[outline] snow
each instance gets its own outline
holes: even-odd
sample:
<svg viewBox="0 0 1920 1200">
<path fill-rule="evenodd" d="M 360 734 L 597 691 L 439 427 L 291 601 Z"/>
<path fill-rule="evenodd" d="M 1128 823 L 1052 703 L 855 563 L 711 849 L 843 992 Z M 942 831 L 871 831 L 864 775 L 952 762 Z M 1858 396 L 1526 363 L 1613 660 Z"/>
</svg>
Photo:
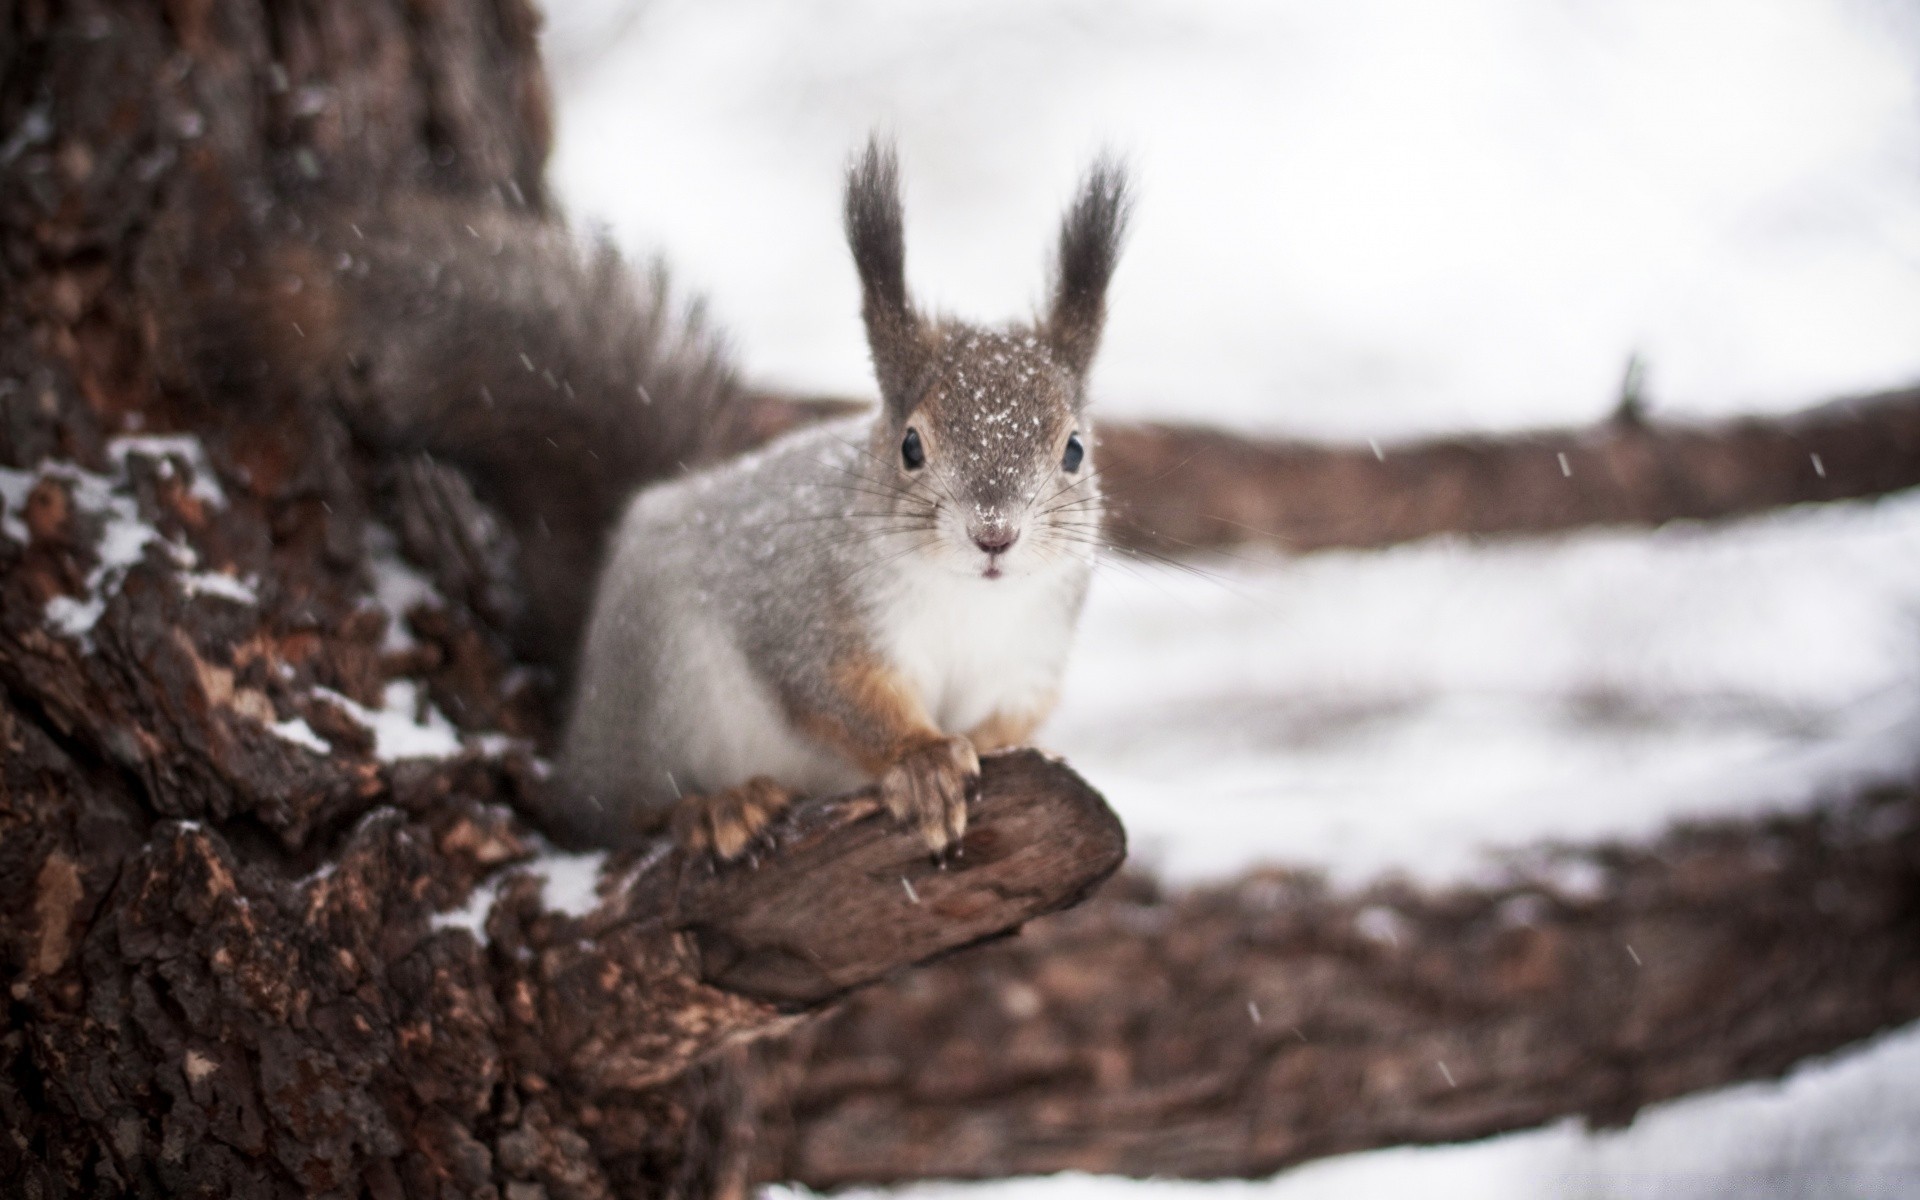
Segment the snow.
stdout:
<svg viewBox="0 0 1920 1200">
<path fill-rule="evenodd" d="M 43 99 L 25 113 L 19 125 L 0 141 L 0 167 L 7 166 L 27 148 L 47 140 L 53 134 L 52 105 L 50 99 Z"/>
<path fill-rule="evenodd" d="M 1271 860 L 1321 867 L 1346 884 L 1394 871 L 1434 883 L 1487 876 L 1510 850 L 1540 841 L 1650 837 L 1671 821 L 1789 808 L 1868 781 L 1910 774 L 1920 721 L 1920 494 L 1879 501 L 1811 507 L 1738 522 L 1480 546 L 1442 539 L 1382 552 L 1207 561 L 1201 574 L 1111 564 L 1096 580 L 1057 712 L 1040 737 L 1101 788 L 1129 827 L 1134 857 L 1179 883 L 1222 878 Z"/>
<path fill-rule="evenodd" d="M 552 5 L 559 125 L 553 179 L 569 205 L 703 294 L 753 377 L 797 390 L 870 395 L 873 389 L 838 212 L 841 169 L 871 128 L 894 132 L 902 150 L 910 284 L 929 307 L 993 321 L 1032 312 L 1058 213 L 1097 148 L 1113 145 L 1132 162 L 1141 197 L 1093 387 L 1099 411 L 1349 439 L 1382 455 L 1423 432 L 1587 423 L 1611 409 L 1630 355 L 1646 363 L 1645 398 L 1656 417 L 1774 411 L 1920 377 L 1920 15 L 1874 0 L 1616 0 L 1358 0 L 1354 3 L 1025 0 L 812 6 L 573 0 Z M 1397 873 L 1437 884 L 1526 867 L 1577 893 L 1605 883 L 1590 863 L 1527 857 L 1536 842 L 1651 837 L 1673 821 L 1786 809 L 1912 771 L 1920 732 L 1920 498 L 1905 496 L 1706 525 L 1485 545 L 1443 538 L 1380 553 L 1220 556 L 1194 574 L 1114 559 L 1097 577 L 1058 713 L 1040 735 L 1106 793 L 1128 824 L 1136 859 L 1183 883 L 1228 877 L 1256 862 L 1313 866 L 1350 885 Z M 1370 1196 L 1912 1195 L 1919 1191 L 1920 1033 L 1910 1030 L 1788 1080 L 1680 1101 L 1615 1134 L 1566 1125 L 1467 1146 L 1360 1154 L 1252 1184 L 1129 1183 L 1081 1177 L 911 1189 L 924 1196 Z M 1395 913 L 1363 915 L 1367 936 L 1395 936 Z"/>
<path fill-rule="evenodd" d="M 169 458 L 176 455 L 188 462 L 193 475 L 188 493 L 205 502 L 224 507 L 226 499 L 199 438 L 188 435 L 144 435 L 116 437 L 109 442 L 109 455 L 121 472 L 125 471 L 127 458 L 133 454 L 158 459 L 161 478 L 171 478 L 172 468 Z"/>
<path fill-rule="evenodd" d="M 131 567 L 140 562 L 148 545 L 159 543 L 178 567 L 192 567 L 198 559 L 191 547 L 167 539 L 152 524 L 142 519 L 128 479 L 128 457 L 135 455 L 156 458 L 161 477 L 172 477 L 172 455 L 186 460 L 193 472 L 189 493 L 208 503 L 224 506 L 225 500 L 198 438 L 186 435 L 118 437 L 107 444 L 114 471 L 110 476 L 84 470 L 67 461 L 45 461 L 30 470 L 0 468 L 0 496 L 6 511 L 0 519 L 0 533 L 23 544 L 30 536 L 21 514 L 33 486 L 50 477 L 67 483 L 75 512 L 103 518 L 95 565 L 85 580 L 86 594 L 80 597 L 56 596 L 49 600 L 44 611 L 48 624 L 67 637 L 86 640 Z M 190 573 L 181 577 L 189 595 L 208 593 L 249 604 L 258 602 L 250 586 L 229 576 L 215 573 Z"/>
<path fill-rule="evenodd" d="M 452 928 L 465 929 L 483 945 L 488 944 L 484 924 L 507 879 L 520 874 L 530 874 L 542 882 L 542 902 L 548 909 L 576 918 L 590 913 L 599 901 L 598 887 L 600 876 L 608 858 L 607 852 L 568 853 L 548 848 L 531 860 L 514 866 L 475 887 L 462 908 L 433 915 L 429 926 L 435 930 Z"/>
<path fill-rule="evenodd" d="M 0 508 L 0 532 L 16 543 L 24 544 L 29 540 L 30 534 L 21 516 L 28 495 L 37 478 L 37 474 L 9 468 L 0 468 Z"/>
<path fill-rule="evenodd" d="M 410 649 L 416 643 L 406 621 L 407 613 L 416 606 L 446 607 L 431 581 L 402 557 L 397 537 L 389 530 L 375 523 L 368 523 L 368 560 L 372 574 L 376 601 L 388 617 L 382 650 L 390 653 Z"/>
<path fill-rule="evenodd" d="M 48 624 L 70 638 L 85 639 L 105 611 L 105 600 L 94 598 L 80 600 L 65 596 L 56 596 L 48 601 L 45 610 L 45 617 Z"/>
<path fill-rule="evenodd" d="M 543 901 L 548 908 L 575 917 L 585 916 L 599 901 L 597 888 L 600 874 L 607 860 L 607 852 L 592 852 L 572 854 L 550 850 L 535 859 L 524 868 L 544 880 Z"/>
<path fill-rule="evenodd" d="M 331 748 L 328 743 L 317 735 L 303 718 L 294 717 L 288 720 L 271 723 L 267 726 L 272 732 L 283 739 L 324 756 L 331 753 Z"/>
<path fill-rule="evenodd" d="M 1384 905 L 1371 905 L 1362 909 L 1355 915 L 1354 928 L 1362 936 L 1373 942 L 1390 946 L 1398 946 L 1407 931 L 1405 919 L 1395 910 Z"/>
<path fill-rule="evenodd" d="M 485 923 L 505 878 L 504 874 L 475 886 L 462 908 L 433 915 L 429 922 L 431 930 L 465 929 L 483 946 L 488 944 Z"/>
<path fill-rule="evenodd" d="M 501 758 L 517 750 L 527 751 L 530 755 L 534 745 L 530 739 L 510 735 L 495 731 L 467 735 L 467 744 L 475 753 L 484 758 Z"/>
<path fill-rule="evenodd" d="M 313 692 L 339 707 L 375 736 L 375 757 L 386 763 L 409 758 L 439 758 L 457 755 L 463 750 L 458 733 L 449 720 L 430 703 L 424 702 L 416 681 L 401 679 L 391 681 L 384 687 L 382 708 L 376 710 L 368 708 L 335 691 L 317 687 Z"/>
<path fill-rule="evenodd" d="M 19 515 L 33 487 L 45 478 L 59 479 L 67 484 L 74 512 L 101 517 L 101 531 L 96 550 L 98 561 L 85 580 L 86 593 L 83 597 L 56 596 L 49 600 L 44 611 L 48 624 L 67 637 L 86 640 L 129 570 L 141 560 L 149 543 L 160 542 L 179 566 L 191 566 L 195 560 L 191 548 L 165 540 L 156 528 L 140 518 L 138 502 L 128 493 L 123 459 L 115 477 L 86 471 L 66 462 L 46 461 L 31 471 L 0 468 L 0 497 L 4 497 L 7 511 L 3 529 L 9 538 L 25 543 L 29 533 Z"/>
<path fill-rule="evenodd" d="M 253 583 L 219 572 L 193 572 L 181 575 L 181 582 L 190 596 L 212 595 L 247 605 L 258 604 L 258 598 Z"/>
</svg>

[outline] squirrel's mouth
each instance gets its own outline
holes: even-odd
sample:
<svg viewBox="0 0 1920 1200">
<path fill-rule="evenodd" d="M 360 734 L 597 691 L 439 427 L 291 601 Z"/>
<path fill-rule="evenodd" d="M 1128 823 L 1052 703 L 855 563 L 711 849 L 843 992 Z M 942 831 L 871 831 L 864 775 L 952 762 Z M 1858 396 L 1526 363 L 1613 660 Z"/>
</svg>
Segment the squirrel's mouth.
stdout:
<svg viewBox="0 0 1920 1200">
<path fill-rule="evenodd" d="M 986 564 L 981 573 L 985 579 L 998 579 L 1003 573 L 1002 564 L 1021 536 L 1018 529 L 999 528 L 983 532 L 969 530 L 974 547 L 986 554 Z"/>
</svg>

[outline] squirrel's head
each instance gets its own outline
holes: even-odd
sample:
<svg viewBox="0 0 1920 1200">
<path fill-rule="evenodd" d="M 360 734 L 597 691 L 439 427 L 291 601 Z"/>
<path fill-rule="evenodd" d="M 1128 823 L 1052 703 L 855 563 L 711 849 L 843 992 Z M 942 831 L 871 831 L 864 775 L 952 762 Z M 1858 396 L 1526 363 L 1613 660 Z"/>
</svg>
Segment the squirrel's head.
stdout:
<svg viewBox="0 0 1920 1200">
<path fill-rule="evenodd" d="M 903 222 L 895 153 L 875 138 L 849 171 L 845 211 L 846 230 L 862 285 L 864 321 L 882 402 L 870 449 L 893 486 L 894 511 L 938 535 L 926 548 L 964 572 L 993 578 L 1066 557 L 1084 558 L 1099 539 L 1100 501 L 1095 478 L 1085 382 L 1105 323 L 1105 297 L 1128 216 L 1130 200 L 1123 168 L 1105 157 L 1093 165 L 1061 224 L 1050 306 L 1033 322 L 998 330 L 922 317 L 911 301 L 905 284 Z"/>
</svg>

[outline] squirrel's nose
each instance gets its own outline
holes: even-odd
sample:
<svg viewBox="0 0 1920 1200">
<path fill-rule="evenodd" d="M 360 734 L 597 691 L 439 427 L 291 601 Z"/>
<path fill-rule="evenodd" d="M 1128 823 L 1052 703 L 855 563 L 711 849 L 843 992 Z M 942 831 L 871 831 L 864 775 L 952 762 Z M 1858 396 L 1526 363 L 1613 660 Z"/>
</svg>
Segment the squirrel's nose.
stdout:
<svg viewBox="0 0 1920 1200">
<path fill-rule="evenodd" d="M 991 555 L 1003 553 L 1013 545 L 1018 537 L 1018 531 L 1007 527 L 991 527 L 972 532 L 973 541 L 981 550 Z"/>
</svg>

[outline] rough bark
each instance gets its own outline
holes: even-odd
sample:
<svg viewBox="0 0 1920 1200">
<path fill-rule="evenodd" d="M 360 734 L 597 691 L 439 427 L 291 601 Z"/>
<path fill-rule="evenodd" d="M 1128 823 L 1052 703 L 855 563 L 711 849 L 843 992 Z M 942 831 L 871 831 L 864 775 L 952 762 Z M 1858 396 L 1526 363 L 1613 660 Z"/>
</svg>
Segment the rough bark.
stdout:
<svg viewBox="0 0 1920 1200">
<path fill-rule="evenodd" d="M 1378 448 L 1247 436 L 1190 424 L 1110 421 L 1098 425 L 1098 470 L 1109 501 L 1108 539 L 1121 551 L 1167 557 L 1260 544 L 1289 552 L 1380 547 L 1440 534 L 1531 536 L 1599 525 L 1652 526 L 1675 520 L 1730 518 L 1797 504 L 1871 497 L 1920 486 L 1920 387 L 1830 401 L 1788 415 L 1694 422 L 1646 420 L 1630 407 L 1610 421 L 1585 428 L 1416 440 Z M 763 390 L 755 395 L 753 431 L 769 436 L 792 425 L 857 408 L 856 400 L 795 397 Z"/>
<path fill-rule="evenodd" d="M 1387 1145 L 1467 1139 L 1578 1115 L 1603 1125 L 1628 1121 L 1640 1106 L 1708 1088 L 1777 1075 L 1796 1062 L 1920 1015 L 1920 783 L 1845 798 L 1816 813 L 1681 829 L 1648 846 L 1551 853 L 1517 864 L 1506 884 L 1435 891 L 1391 883 L 1348 894 L 1298 874 L 1260 873 L 1227 886 L 1165 896 L 1137 877 L 1118 880 L 1087 906 L 1032 925 L 1022 936 L 858 996 L 829 1018 L 765 1052 L 757 1176 L 825 1187 L 940 1177 L 978 1178 L 1069 1170 L 1197 1179 L 1262 1175 L 1309 1158 Z"/>
<path fill-rule="evenodd" d="M 962 852 L 938 865 L 866 795 L 802 805 L 773 827 L 759 863 L 719 869 L 662 845 L 642 855 L 566 859 L 543 853 L 501 802 L 516 791 L 507 768 L 472 757 L 393 772 L 363 798 L 369 807 L 307 867 L 274 853 L 243 826 L 154 818 L 124 775 L 86 764 L 29 715 L 0 703 L 0 912 L 10 1017 L 0 1036 L 0 1165 L 31 1195 L 488 1195 L 536 1184 L 555 1197 L 709 1192 L 735 1156 L 694 1136 L 708 1081 L 668 1086 L 728 1043 L 789 1027 L 794 1016 L 916 960 L 944 953 L 1075 900 L 1119 865 L 1125 842 L 1110 811 L 1067 771 L 1031 752 L 990 759 Z"/>
</svg>

